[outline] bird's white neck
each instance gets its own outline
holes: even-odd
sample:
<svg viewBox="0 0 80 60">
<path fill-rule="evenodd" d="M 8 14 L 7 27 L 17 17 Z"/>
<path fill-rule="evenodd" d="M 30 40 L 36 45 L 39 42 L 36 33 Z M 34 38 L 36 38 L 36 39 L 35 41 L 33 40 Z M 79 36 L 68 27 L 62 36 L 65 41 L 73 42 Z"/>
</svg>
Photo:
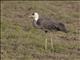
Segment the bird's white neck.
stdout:
<svg viewBox="0 0 80 60">
<path fill-rule="evenodd" d="M 38 21 L 39 17 L 37 17 L 33 19 L 36 21 Z"/>
<path fill-rule="evenodd" d="M 37 13 L 34 17 L 34 20 L 37 21 L 38 21 L 39 17 L 39 15 Z"/>
</svg>

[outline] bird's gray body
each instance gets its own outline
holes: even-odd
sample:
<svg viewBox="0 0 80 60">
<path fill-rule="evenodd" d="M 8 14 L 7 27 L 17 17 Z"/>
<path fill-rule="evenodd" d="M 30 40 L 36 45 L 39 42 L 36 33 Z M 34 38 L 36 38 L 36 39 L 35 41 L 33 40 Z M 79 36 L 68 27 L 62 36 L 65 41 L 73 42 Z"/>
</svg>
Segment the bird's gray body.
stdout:
<svg viewBox="0 0 80 60">
<path fill-rule="evenodd" d="M 45 18 L 46 19 L 41 18 L 40 17 L 37 21 L 33 20 L 33 26 L 40 29 L 44 30 L 46 32 L 55 30 L 56 31 L 60 31 L 67 32 L 65 25 L 61 22 L 56 22 L 56 21 Z"/>
</svg>

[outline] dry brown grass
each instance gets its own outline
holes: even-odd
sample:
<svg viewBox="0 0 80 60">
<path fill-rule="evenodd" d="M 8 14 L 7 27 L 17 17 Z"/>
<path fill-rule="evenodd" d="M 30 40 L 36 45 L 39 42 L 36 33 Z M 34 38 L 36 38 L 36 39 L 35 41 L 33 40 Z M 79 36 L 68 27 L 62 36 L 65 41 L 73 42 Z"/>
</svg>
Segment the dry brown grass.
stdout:
<svg viewBox="0 0 80 60">
<path fill-rule="evenodd" d="M 79 25 L 80 19 L 79 19 L 80 17 L 80 2 L 78 1 L 73 2 L 72 0 L 72 2 L 68 1 L 2 1 L 1 4 L 1 59 L 4 60 L 80 60 L 80 36 L 79 38 L 80 32 L 80 23 Z M 40 30 L 38 30 L 32 27 L 31 21 L 32 22 L 28 16 L 31 12 L 34 12 L 32 11 L 36 11 L 40 13 L 40 15 L 43 15 L 52 19 L 54 19 L 64 22 L 66 24 L 67 28 L 69 31 L 68 33 L 56 32 L 56 34 L 53 34 L 53 46 L 54 46 L 52 50 L 50 46 L 50 41 L 47 42 L 49 42 L 48 45 L 48 49 L 46 52 L 44 49 L 44 41 L 46 37 L 44 33 Z M 49 41 L 49 37 L 47 37 L 48 39 Z"/>
</svg>

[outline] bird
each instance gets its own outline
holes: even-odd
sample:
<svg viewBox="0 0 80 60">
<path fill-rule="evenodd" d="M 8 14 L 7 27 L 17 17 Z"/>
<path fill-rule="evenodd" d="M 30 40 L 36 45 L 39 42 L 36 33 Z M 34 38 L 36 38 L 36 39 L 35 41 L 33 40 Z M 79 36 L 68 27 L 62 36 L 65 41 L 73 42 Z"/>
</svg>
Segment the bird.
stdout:
<svg viewBox="0 0 80 60">
<path fill-rule="evenodd" d="M 33 22 L 32 22 L 34 27 L 38 29 L 40 29 L 46 33 L 47 35 L 48 32 L 57 31 L 61 31 L 65 33 L 67 33 L 67 30 L 65 24 L 59 21 L 55 21 L 53 18 L 53 20 L 48 18 L 40 17 L 38 13 L 39 12 L 34 12 L 28 17 L 33 18 Z M 47 37 L 45 40 L 45 49 L 47 49 Z M 51 37 L 51 45 L 53 49 L 53 44 L 52 39 Z"/>
</svg>

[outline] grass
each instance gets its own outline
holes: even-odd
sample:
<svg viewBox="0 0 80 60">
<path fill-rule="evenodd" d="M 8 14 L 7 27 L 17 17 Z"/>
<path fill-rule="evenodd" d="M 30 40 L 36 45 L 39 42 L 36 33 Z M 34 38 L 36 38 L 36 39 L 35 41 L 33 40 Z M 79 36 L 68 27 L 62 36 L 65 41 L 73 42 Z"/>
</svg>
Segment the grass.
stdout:
<svg viewBox="0 0 80 60">
<path fill-rule="evenodd" d="M 1 4 L 1 60 L 54 60 L 52 59 L 57 60 L 80 60 L 80 36 L 79 38 L 80 32 L 79 32 L 80 30 L 80 25 L 79 23 L 80 19 L 79 21 L 80 13 L 79 9 L 80 5 L 80 2 L 74 1 L 76 2 L 72 1 L 2 1 Z M 52 32 L 53 44 L 53 49 L 51 49 L 50 43 L 49 39 L 50 40 L 50 35 L 49 33 L 47 37 L 46 37 L 44 32 L 40 30 L 36 29 L 32 26 L 32 20 L 29 18 L 27 17 L 32 13 L 30 12 L 34 12 L 35 11 L 39 12 L 39 14 L 45 17 L 47 17 L 51 19 L 56 19 L 54 20 L 62 21 L 66 26 L 69 31 L 68 33 L 58 32 L 57 31 L 54 35 Z M 48 48 L 45 52 L 44 46 L 45 40 L 44 42 L 45 38 L 47 38 L 48 40 Z"/>
</svg>

